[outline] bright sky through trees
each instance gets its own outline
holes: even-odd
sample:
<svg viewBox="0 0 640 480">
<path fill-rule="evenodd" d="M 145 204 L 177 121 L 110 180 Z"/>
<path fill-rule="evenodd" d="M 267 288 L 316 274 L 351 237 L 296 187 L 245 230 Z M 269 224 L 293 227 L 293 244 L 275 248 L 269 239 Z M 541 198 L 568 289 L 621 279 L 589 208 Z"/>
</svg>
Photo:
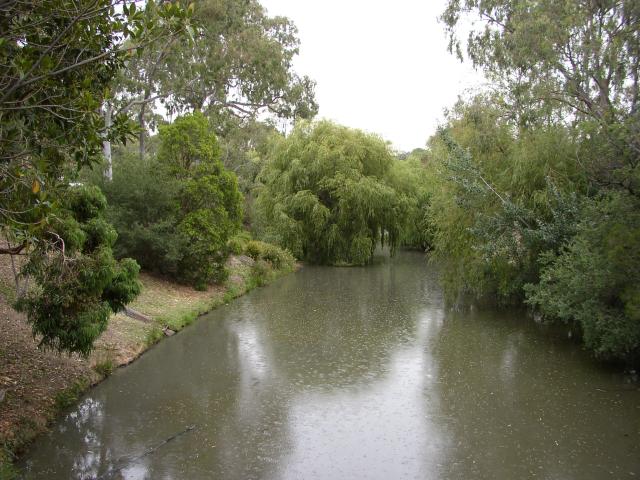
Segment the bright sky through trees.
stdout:
<svg viewBox="0 0 640 480">
<path fill-rule="evenodd" d="M 317 81 L 317 99 L 320 105 L 319 117 L 332 119 L 338 123 L 380 134 L 398 150 L 408 150 L 423 146 L 442 118 L 443 109 L 451 106 L 465 89 L 482 84 L 482 75 L 474 71 L 469 63 L 461 64 L 447 51 L 444 27 L 437 19 L 446 6 L 444 0 L 398 0 L 394 2 L 374 0 L 327 0 L 314 2 L 295 0 L 261 0 L 270 15 L 284 15 L 293 20 L 298 28 L 301 42 L 300 54 L 295 60 L 297 71 L 306 74 Z"/>
</svg>

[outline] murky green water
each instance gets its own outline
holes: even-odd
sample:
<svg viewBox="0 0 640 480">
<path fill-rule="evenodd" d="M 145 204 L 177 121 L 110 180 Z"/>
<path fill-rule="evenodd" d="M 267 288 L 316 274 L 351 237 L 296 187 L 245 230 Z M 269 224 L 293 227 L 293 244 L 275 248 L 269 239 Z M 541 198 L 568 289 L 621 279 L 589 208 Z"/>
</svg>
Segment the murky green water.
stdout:
<svg viewBox="0 0 640 480">
<path fill-rule="evenodd" d="M 27 479 L 465 479 L 591 479 L 640 477 L 640 386 L 623 375 L 598 367 L 575 346 L 545 331 L 520 314 L 452 313 L 445 311 L 437 279 L 419 254 L 403 253 L 394 259 L 366 268 L 345 269 L 308 267 L 215 311 L 180 334 L 165 341 L 89 393 L 77 407 L 36 443 L 23 462 Z"/>
</svg>

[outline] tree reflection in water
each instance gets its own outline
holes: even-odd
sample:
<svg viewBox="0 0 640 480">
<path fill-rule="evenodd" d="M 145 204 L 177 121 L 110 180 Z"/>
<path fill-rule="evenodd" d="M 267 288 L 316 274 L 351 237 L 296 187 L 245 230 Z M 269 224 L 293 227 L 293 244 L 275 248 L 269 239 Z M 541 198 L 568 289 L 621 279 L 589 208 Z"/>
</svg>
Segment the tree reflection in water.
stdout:
<svg viewBox="0 0 640 480">
<path fill-rule="evenodd" d="M 640 422 L 640 391 L 620 391 L 621 376 L 596 367 L 574 345 L 547 334 L 518 312 L 460 313 L 445 311 L 436 275 L 419 254 L 401 253 L 396 259 L 365 268 L 322 268 L 305 266 L 302 271 L 216 310 L 180 334 L 164 342 L 96 388 L 48 435 L 39 440 L 25 460 L 27 479 L 189 479 L 440 478 L 540 478 L 587 479 L 637 470 L 640 442 L 633 422 Z M 190 426 L 197 428 L 141 457 L 150 447 Z"/>
</svg>

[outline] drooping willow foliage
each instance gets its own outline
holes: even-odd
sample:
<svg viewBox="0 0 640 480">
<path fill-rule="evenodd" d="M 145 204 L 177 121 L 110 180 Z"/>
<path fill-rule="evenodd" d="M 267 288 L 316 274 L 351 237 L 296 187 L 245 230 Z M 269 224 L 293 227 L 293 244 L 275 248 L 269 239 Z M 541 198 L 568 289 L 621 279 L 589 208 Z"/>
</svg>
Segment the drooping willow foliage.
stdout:
<svg viewBox="0 0 640 480">
<path fill-rule="evenodd" d="M 433 187 L 428 176 L 427 164 L 429 163 L 429 155 L 426 150 L 417 149 L 403 157 L 398 158 L 394 163 L 389 174 L 389 182 L 397 191 L 405 196 L 408 202 L 407 218 L 403 230 L 401 244 L 404 247 L 418 250 L 427 251 L 432 248 L 433 240 L 433 231 L 429 213 L 429 209 Z"/>
<path fill-rule="evenodd" d="M 314 263 L 364 265 L 370 261 L 378 242 L 388 246 L 392 253 L 400 243 L 402 230 L 407 218 L 408 200 L 386 182 L 394 159 L 386 143 L 376 136 L 323 121 L 316 123 L 301 123 L 288 137 L 275 140 L 259 178 L 261 183 L 256 204 L 258 229 L 264 239 L 285 246 L 297 257 Z"/>
</svg>

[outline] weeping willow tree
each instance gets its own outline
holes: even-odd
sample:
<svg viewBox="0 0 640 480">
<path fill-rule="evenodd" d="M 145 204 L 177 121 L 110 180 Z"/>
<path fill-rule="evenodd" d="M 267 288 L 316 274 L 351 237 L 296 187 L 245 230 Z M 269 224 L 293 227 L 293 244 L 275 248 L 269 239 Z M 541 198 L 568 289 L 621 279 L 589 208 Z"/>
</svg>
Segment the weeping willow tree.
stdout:
<svg viewBox="0 0 640 480">
<path fill-rule="evenodd" d="M 266 240 L 280 244 L 298 257 L 314 263 L 364 265 L 371 260 L 378 241 L 388 246 L 393 254 L 401 239 L 401 233 L 407 217 L 408 202 L 405 196 L 397 193 L 386 181 L 392 165 L 393 157 L 386 143 L 378 137 L 337 125 L 327 121 L 316 123 L 301 123 L 288 137 L 275 139 L 259 178 L 258 196 L 256 202 L 258 231 Z"/>
</svg>

